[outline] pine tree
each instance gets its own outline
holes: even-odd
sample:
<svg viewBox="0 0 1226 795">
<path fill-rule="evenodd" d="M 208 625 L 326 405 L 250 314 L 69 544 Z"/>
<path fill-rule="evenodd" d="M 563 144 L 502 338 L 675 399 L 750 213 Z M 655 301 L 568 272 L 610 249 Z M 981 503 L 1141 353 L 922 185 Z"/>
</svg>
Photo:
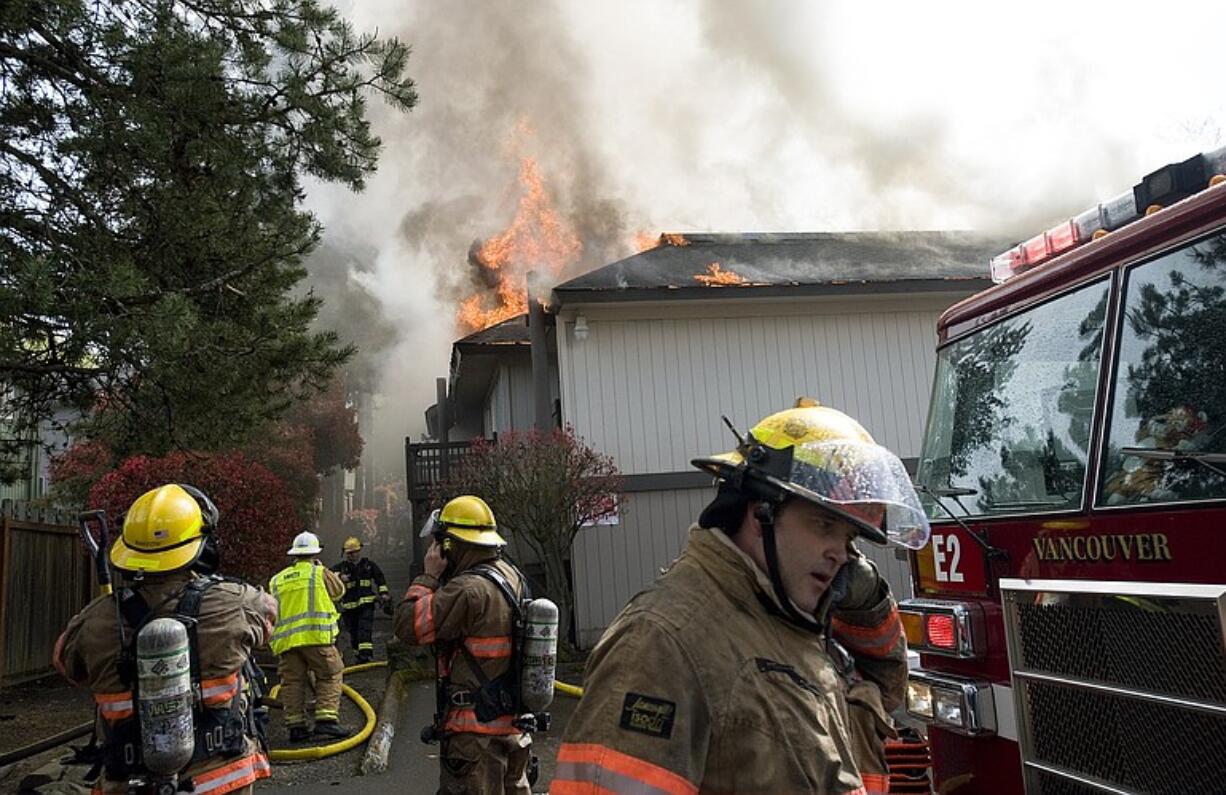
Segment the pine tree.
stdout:
<svg viewBox="0 0 1226 795">
<path fill-rule="evenodd" d="M 297 288 L 306 273 L 301 262 L 320 240 L 320 224 L 302 208 L 304 177 L 343 183 L 358 191 L 375 168 L 380 145 L 367 119 L 366 97 L 374 93 L 405 112 L 417 102 L 413 84 L 404 74 L 409 49 L 398 40 L 358 33 L 333 10 L 311 0 L 11 0 L 0 5 L 0 386 L 11 437 L 20 438 L 69 409 L 88 414 L 84 435 L 106 439 L 116 453 L 217 449 L 241 443 L 291 404 L 323 386 L 353 352 L 332 333 L 311 330 L 320 299 Z"/>
</svg>

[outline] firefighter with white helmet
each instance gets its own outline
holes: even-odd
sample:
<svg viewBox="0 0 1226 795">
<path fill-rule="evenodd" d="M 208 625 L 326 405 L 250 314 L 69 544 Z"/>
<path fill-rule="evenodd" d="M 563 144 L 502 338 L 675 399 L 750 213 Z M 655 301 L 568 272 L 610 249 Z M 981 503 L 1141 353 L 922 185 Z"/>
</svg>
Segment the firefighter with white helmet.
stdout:
<svg viewBox="0 0 1226 795">
<path fill-rule="evenodd" d="M 440 741 L 440 793 L 478 795 L 530 795 L 528 768 L 531 761 L 531 737 L 519 724 L 507 685 L 512 672 L 515 611 L 506 597 L 506 588 L 519 598 L 526 588 L 521 572 L 500 556 L 506 542 L 499 533 L 493 512 L 480 497 L 465 495 L 449 501 L 427 521 L 421 536 L 433 538 L 424 560 L 425 573 L 414 580 L 394 615 L 394 635 L 408 644 L 433 646 L 436 654 L 438 703 L 434 724 L 423 731 L 423 741 Z"/>
<path fill-rule="evenodd" d="M 348 537 L 343 544 L 343 559 L 331 567 L 345 584 L 346 589 L 339 606 L 358 663 L 370 662 L 373 656 L 373 625 L 375 604 L 388 605 L 390 601 L 390 594 L 385 577 L 379 566 L 361 554 L 362 544 L 357 537 Z"/>
<path fill-rule="evenodd" d="M 102 771 L 93 792 L 116 793 L 191 790 L 200 793 L 250 792 L 254 781 L 271 775 L 254 690 L 261 678 L 251 661 L 252 651 L 270 638 L 277 604 L 258 588 L 213 574 L 220 561 L 216 531 L 220 513 L 205 494 L 186 484 L 167 484 L 140 495 L 127 511 L 121 534 L 109 551 L 110 562 L 125 580 L 112 596 L 100 596 L 70 621 L 55 645 L 52 663 L 68 680 L 93 691 L 102 746 Z"/>
<path fill-rule="evenodd" d="M 590 657 L 584 679 L 584 695 L 564 734 L 552 791 L 580 795 L 611 791 L 779 793 L 859 793 L 888 791 L 888 776 L 865 760 L 868 745 L 881 746 L 875 725 L 871 737 L 848 725 L 881 719 L 880 731 L 889 731 L 888 710 L 897 705 L 905 682 L 905 641 L 889 589 L 852 543 L 858 537 L 916 548 L 926 542 L 929 527 L 901 460 L 875 442 L 855 419 L 804 398 L 795 407 L 769 416 L 738 440 L 736 451 L 692 462 L 718 479 L 719 491 L 691 529 L 687 547 L 665 574 L 633 599 L 605 631 Z"/>
<path fill-rule="evenodd" d="M 270 591 L 278 601 L 280 617 L 270 639 L 270 647 L 279 657 L 280 697 L 291 742 L 302 742 L 310 736 L 305 708 L 310 674 L 314 675 L 315 708 L 314 715 L 314 734 L 331 738 L 346 738 L 352 732 L 338 721 L 344 664 L 334 643 L 339 630 L 339 614 L 334 604 L 344 592 L 345 586 L 338 576 L 320 562 L 321 547 L 318 537 L 308 530 L 296 535 L 287 553 L 293 562 L 270 580 Z"/>
</svg>

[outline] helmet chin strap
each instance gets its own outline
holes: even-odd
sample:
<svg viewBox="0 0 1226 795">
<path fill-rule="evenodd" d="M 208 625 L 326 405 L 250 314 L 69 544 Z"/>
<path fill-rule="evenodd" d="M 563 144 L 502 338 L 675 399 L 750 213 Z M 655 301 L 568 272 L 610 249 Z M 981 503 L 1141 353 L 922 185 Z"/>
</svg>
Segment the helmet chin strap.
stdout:
<svg viewBox="0 0 1226 795">
<path fill-rule="evenodd" d="M 812 617 L 807 617 L 797 609 L 786 592 L 781 576 L 774 524 L 775 504 L 763 502 L 756 507 L 754 515 L 762 527 L 763 543 L 769 578 L 778 604 L 760 595 L 761 602 L 772 612 L 776 612 L 783 618 L 799 628 L 817 634 L 824 634 L 824 626 Z"/>
</svg>

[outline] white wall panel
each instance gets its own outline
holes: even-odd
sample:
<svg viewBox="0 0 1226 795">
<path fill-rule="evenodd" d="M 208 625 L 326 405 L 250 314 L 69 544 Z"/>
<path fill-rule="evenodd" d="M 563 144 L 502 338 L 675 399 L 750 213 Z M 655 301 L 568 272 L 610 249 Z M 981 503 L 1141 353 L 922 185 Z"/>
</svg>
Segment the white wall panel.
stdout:
<svg viewBox="0 0 1226 795">
<path fill-rule="evenodd" d="M 572 554 L 573 576 L 576 584 L 575 605 L 577 639 L 581 648 L 591 648 L 603 630 L 632 597 L 652 582 L 666 566 L 680 554 L 688 536 L 688 529 L 714 494 L 714 489 L 686 489 L 635 493 L 627 496 L 622 506 L 619 525 L 586 528 L 579 533 Z M 898 558 L 893 550 L 862 542 L 859 547 L 872 559 L 898 599 L 911 596 L 910 574 L 907 562 Z"/>
<path fill-rule="evenodd" d="M 589 338 L 561 346 L 565 419 L 594 447 L 612 455 L 625 474 L 686 470 L 692 456 L 727 448 L 731 438 L 718 417 L 726 413 L 743 431 L 764 415 L 788 406 L 798 395 L 810 395 L 859 419 L 879 441 L 903 457 L 917 457 L 930 389 L 937 310 L 845 314 L 629 320 L 589 320 Z"/>
<path fill-rule="evenodd" d="M 733 301 L 723 307 L 654 303 L 629 308 L 614 305 L 583 307 L 589 329 L 586 340 L 573 339 L 573 313 L 560 319 L 557 337 L 563 417 L 590 446 L 612 456 L 624 475 L 688 471 L 691 457 L 729 449 L 733 440 L 719 418 L 724 413 L 744 432 L 765 415 L 791 405 L 796 396 L 807 395 L 858 418 L 879 442 L 905 458 L 918 457 L 935 361 L 935 328 L 938 315 L 958 297 L 894 298 L 881 301 L 782 302 L 750 308 Z M 626 499 L 619 526 L 587 528 L 577 538 L 573 560 L 576 589 L 576 624 L 581 645 L 589 648 L 616 613 L 680 552 L 688 528 L 714 492 L 708 488 L 634 493 Z M 874 560 L 899 599 L 911 595 L 909 565 L 894 550 L 863 544 L 864 552 Z"/>
<path fill-rule="evenodd" d="M 590 648 L 610 621 L 632 597 L 656 578 L 660 570 L 678 556 L 685 543 L 689 527 L 714 494 L 714 489 L 689 489 L 628 494 L 621 506 L 619 525 L 584 528 L 578 535 L 572 554 L 573 574 L 576 585 L 576 625 L 578 642 L 582 648 Z"/>
<path fill-rule="evenodd" d="M 486 399 L 485 413 L 487 418 L 486 433 L 505 433 L 511 431 L 523 431 L 531 429 L 535 422 L 532 372 L 530 362 L 525 358 L 523 362 L 516 361 L 500 365 L 491 381 L 491 387 Z M 550 378 L 552 398 L 557 396 L 557 377 L 554 371 Z"/>
</svg>

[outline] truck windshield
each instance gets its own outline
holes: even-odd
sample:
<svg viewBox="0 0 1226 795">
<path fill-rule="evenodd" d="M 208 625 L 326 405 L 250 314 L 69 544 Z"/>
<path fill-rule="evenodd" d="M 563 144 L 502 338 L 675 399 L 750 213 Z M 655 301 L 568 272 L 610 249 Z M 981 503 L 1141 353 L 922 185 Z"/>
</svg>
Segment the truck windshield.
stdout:
<svg viewBox="0 0 1226 795">
<path fill-rule="evenodd" d="M 1080 508 L 1086 485 L 1088 452 L 1103 343 L 1109 281 L 1102 279 L 963 337 L 940 350 L 930 413 L 917 475 L 925 510 L 932 519 L 947 518 L 946 509 L 960 517 L 1060 511 Z"/>
<path fill-rule="evenodd" d="M 1104 506 L 1168 503 L 1226 498 L 1226 234 L 1218 234 L 1131 269 L 1127 275 L 1118 362 L 1115 373 L 1103 478 L 1098 500 Z"/>
</svg>

